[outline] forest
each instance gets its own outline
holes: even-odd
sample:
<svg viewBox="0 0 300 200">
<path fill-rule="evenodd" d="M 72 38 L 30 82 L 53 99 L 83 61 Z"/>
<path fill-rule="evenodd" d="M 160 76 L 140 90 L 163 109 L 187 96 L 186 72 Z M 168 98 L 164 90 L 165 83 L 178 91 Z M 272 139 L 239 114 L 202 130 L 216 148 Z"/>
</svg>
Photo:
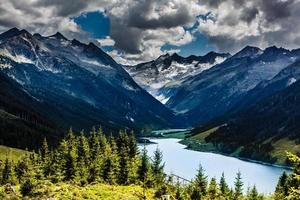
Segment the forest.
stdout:
<svg viewBox="0 0 300 200">
<path fill-rule="evenodd" d="M 174 176 L 165 174 L 162 152 L 157 148 L 152 158 L 148 156 L 145 148 L 139 148 L 134 134 L 121 131 L 118 136 L 107 136 L 101 129 L 97 130 L 93 128 L 89 134 L 83 132 L 76 134 L 70 129 L 64 138 L 60 142 L 58 146 L 50 146 L 45 138 L 39 151 L 25 153 L 21 159 L 12 160 L 8 157 L 0 162 L 0 199 L 48 199 L 52 198 L 59 199 L 161 199 L 165 198 L 181 200 L 247 200 L 261 200 L 268 199 L 281 200 L 286 199 L 293 200 L 300 199 L 300 158 L 290 153 L 286 154 L 293 167 L 292 174 L 283 173 L 279 180 L 274 194 L 270 195 L 259 194 L 256 187 L 245 188 L 241 173 L 237 171 L 234 186 L 230 187 L 226 182 L 224 173 L 219 181 L 215 177 L 209 180 L 200 164 L 196 175 L 193 180 L 184 183 Z"/>
</svg>

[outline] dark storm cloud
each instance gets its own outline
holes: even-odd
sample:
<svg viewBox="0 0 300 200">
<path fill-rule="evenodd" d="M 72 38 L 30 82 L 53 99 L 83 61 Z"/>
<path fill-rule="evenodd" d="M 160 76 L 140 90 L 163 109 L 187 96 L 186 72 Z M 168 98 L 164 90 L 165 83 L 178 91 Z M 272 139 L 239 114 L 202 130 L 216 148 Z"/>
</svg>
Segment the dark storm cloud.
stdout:
<svg viewBox="0 0 300 200">
<path fill-rule="evenodd" d="M 209 5 L 209 6 L 213 7 L 217 7 L 224 1 L 222 0 L 201 0 L 200 3 Z"/>
<path fill-rule="evenodd" d="M 131 54 L 136 54 L 140 53 L 140 45 L 142 37 L 142 32 L 141 30 L 136 28 L 128 27 L 120 22 L 118 19 L 112 18 L 111 21 L 111 37 L 115 42 L 115 47 L 124 51 Z"/>
<path fill-rule="evenodd" d="M 253 8 L 247 8 L 243 9 L 242 14 L 241 13 L 240 19 L 247 22 L 248 23 L 252 22 L 252 20 L 254 20 L 258 14 L 259 12 L 259 10 L 255 7 L 251 7 Z"/>
<path fill-rule="evenodd" d="M 291 6 L 294 4 L 295 0 L 284 0 L 286 1 L 280 0 L 262 0 L 264 1 L 260 1 L 260 6 L 262 10 L 262 11 L 265 15 L 266 19 L 270 22 L 273 22 L 278 19 L 281 19 L 289 17 L 291 13 L 290 10 L 291 10 Z"/>
<path fill-rule="evenodd" d="M 19 10 L 20 11 L 26 13 L 24 14 L 29 14 L 29 15 L 37 17 L 41 17 L 43 15 L 36 9 L 35 8 L 35 7 L 29 4 L 23 2 L 19 0 L 10 0 L 10 1 L 15 9 Z"/>
<path fill-rule="evenodd" d="M 138 0 L 130 7 L 127 12 L 128 14 L 119 18 L 115 16 L 111 16 L 111 22 L 112 26 L 111 33 L 111 37 L 115 42 L 115 47 L 119 48 L 127 53 L 133 54 L 137 54 L 141 53 L 141 44 L 143 37 L 143 32 L 147 30 L 164 29 L 168 29 L 180 26 L 183 26 L 192 21 L 193 19 L 186 5 L 180 4 L 176 5 L 175 12 L 171 13 L 158 12 L 158 16 L 154 18 L 149 16 L 153 11 L 161 8 L 164 3 L 168 3 L 167 1 L 153 0 Z M 144 40 L 148 40 L 145 37 Z"/>
<path fill-rule="evenodd" d="M 37 6 L 42 7 L 44 7 L 55 6 L 57 13 L 60 16 L 68 16 L 80 13 L 82 11 L 86 8 L 87 8 L 89 4 L 89 0 L 74 0 L 70 1 L 62 0 L 40 0 L 34 4 Z"/>
<path fill-rule="evenodd" d="M 153 8 L 156 1 L 152 0 L 144 0 L 139 3 L 135 6 L 130 9 L 128 20 L 128 25 L 132 27 L 135 27 L 141 29 L 149 29 L 166 28 L 170 28 L 178 26 L 182 26 L 189 22 L 191 22 L 192 18 L 189 13 L 189 12 L 188 8 L 184 5 L 179 5 L 179 8 L 178 8 L 176 13 L 170 14 L 162 15 L 157 18 L 147 19 L 147 16 Z"/>
</svg>

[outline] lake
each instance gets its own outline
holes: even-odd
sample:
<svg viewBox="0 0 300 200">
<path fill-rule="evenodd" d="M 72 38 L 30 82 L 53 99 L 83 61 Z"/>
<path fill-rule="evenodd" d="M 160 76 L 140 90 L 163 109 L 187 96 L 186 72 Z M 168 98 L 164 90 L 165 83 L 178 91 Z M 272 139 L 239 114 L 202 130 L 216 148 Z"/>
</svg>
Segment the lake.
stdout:
<svg viewBox="0 0 300 200">
<path fill-rule="evenodd" d="M 267 194 L 274 192 L 278 179 L 283 172 L 288 170 L 283 168 L 244 161 L 237 158 L 230 157 L 214 153 L 201 152 L 185 149 L 186 146 L 178 143 L 180 139 L 149 139 L 158 144 L 148 144 L 146 147 L 149 156 L 152 157 L 154 152 L 157 147 L 162 151 L 165 164 L 165 171 L 168 175 L 172 173 L 190 180 L 194 177 L 200 163 L 205 170 L 206 175 L 210 178 L 214 177 L 219 180 L 223 171 L 227 182 L 230 186 L 233 186 L 237 171 L 241 172 L 244 185 L 244 190 L 246 190 L 248 186 L 256 185 L 259 192 Z"/>
</svg>

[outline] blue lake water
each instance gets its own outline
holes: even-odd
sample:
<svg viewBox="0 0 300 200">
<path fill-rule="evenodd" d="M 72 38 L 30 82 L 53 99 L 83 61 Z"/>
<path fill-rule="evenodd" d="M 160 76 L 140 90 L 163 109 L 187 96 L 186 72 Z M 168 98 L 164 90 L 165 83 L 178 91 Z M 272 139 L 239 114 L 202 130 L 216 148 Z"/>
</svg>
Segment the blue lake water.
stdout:
<svg viewBox="0 0 300 200">
<path fill-rule="evenodd" d="M 200 163 L 205 170 L 206 175 L 210 178 L 214 177 L 219 180 L 223 171 L 227 181 L 230 186 L 233 186 L 237 171 L 241 172 L 244 185 L 244 189 L 246 192 L 247 187 L 255 185 L 260 193 L 264 193 L 266 194 L 274 192 L 278 179 L 283 172 L 288 170 L 283 168 L 244 161 L 239 159 L 218 154 L 212 153 L 194 151 L 185 149 L 185 145 L 179 144 L 180 139 L 149 139 L 158 144 L 152 144 L 146 145 L 146 148 L 150 157 L 152 157 L 154 152 L 157 147 L 162 151 L 165 164 L 165 172 L 169 174 L 172 173 L 190 180 L 194 177 Z"/>
</svg>

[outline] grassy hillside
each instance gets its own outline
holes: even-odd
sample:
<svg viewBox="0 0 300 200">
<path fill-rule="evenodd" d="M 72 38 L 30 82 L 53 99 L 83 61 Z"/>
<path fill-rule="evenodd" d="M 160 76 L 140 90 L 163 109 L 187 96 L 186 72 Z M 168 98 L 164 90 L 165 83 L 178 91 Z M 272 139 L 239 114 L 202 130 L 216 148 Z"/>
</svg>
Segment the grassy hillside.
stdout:
<svg viewBox="0 0 300 200">
<path fill-rule="evenodd" d="M 62 183 L 54 184 L 49 182 L 45 182 L 45 183 L 38 186 L 34 193 L 33 197 L 30 197 L 30 199 L 36 199 L 41 200 L 45 199 L 68 200 L 70 199 L 75 200 L 87 199 L 92 200 L 114 200 L 118 199 L 122 200 L 139 200 L 143 195 L 143 189 L 139 186 L 116 186 L 112 185 L 100 184 L 88 185 L 84 187 L 77 186 L 73 184 Z M 15 192 L 8 194 L 4 192 L 5 188 L 0 186 L 0 199 L 24 199 L 20 193 L 18 185 L 14 187 Z M 145 192 L 148 200 L 154 199 L 154 191 L 151 189 L 149 189 Z"/>
<path fill-rule="evenodd" d="M 15 161 L 22 157 L 24 154 L 28 153 L 27 151 L 19 149 L 7 147 L 7 146 L 0 145 L 0 160 L 5 160 L 7 158 L 10 160 Z"/>
<path fill-rule="evenodd" d="M 181 143 L 187 145 L 188 148 L 193 150 L 200 151 L 216 152 L 223 153 L 228 155 L 237 157 L 250 158 L 257 160 L 263 161 L 264 162 L 268 162 L 281 165 L 286 165 L 286 151 L 290 152 L 294 154 L 299 154 L 300 145 L 294 140 L 285 137 L 278 140 L 275 136 L 266 140 L 261 143 L 261 147 L 267 145 L 271 147 L 263 153 L 266 154 L 262 158 L 260 154 L 256 154 L 257 149 L 253 149 L 252 154 L 253 157 L 249 157 L 249 155 L 245 155 L 245 151 L 244 146 L 241 146 L 228 152 L 226 148 L 226 144 L 222 143 L 212 143 L 209 139 L 215 132 L 219 130 L 220 127 L 216 127 L 206 130 L 202 130 L 200 131 L 195 129 L 192 133 L 192 136 L 185 139 L 180 142 Z M 270 159 L 265 160 L 264 157 L 267 157 Z M 269 161 L 273 160 L 274 162 Z M 227 139 L 230 140 L 230 138 Z"/>
</svg>

